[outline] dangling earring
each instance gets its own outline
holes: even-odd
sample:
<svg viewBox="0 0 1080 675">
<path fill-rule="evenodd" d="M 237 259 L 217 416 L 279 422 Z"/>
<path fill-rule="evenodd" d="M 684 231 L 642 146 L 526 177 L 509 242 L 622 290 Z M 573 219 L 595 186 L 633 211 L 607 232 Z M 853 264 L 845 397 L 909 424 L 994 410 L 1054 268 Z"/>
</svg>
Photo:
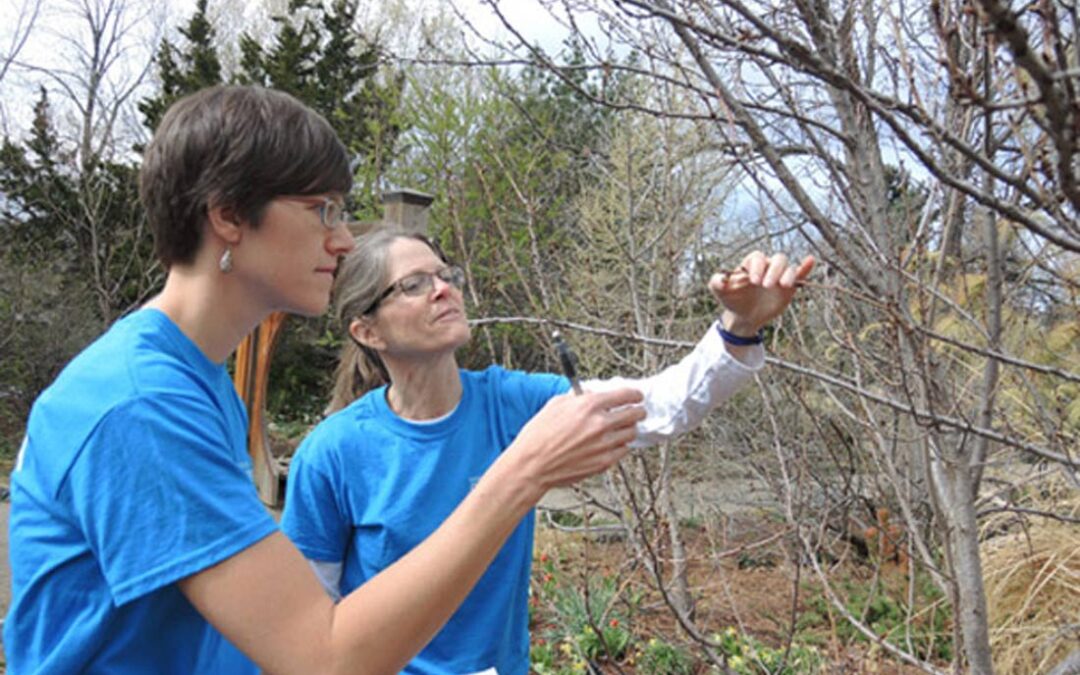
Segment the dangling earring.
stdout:
<svg viewBox="0 0 1080 675">
<path fill-rule="evenodd" d="M 231 248 L 227 247 L 219 260 L 219 268 L 222 273 L 228 273 L 232 271 L 233 267 L 233 260 Z"/>
</svg>

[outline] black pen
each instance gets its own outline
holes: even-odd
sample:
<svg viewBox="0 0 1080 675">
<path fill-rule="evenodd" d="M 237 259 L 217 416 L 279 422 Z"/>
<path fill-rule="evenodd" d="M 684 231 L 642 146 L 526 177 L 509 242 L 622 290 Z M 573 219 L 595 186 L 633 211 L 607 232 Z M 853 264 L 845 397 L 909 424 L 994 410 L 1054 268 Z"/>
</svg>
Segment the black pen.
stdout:
<svg viewBox="0 0 1080 675">
<path fill-rule="evenodd" d="M 552 332 L 552 338 L 559 356 L 560 362 L 565 375 L 570 381 L 574 392 L 578 395 L 583 393 L 576 370 L 576 357 L 569 346 L 562 337 L 560 331 L 556 330 Z"/>
</svg>

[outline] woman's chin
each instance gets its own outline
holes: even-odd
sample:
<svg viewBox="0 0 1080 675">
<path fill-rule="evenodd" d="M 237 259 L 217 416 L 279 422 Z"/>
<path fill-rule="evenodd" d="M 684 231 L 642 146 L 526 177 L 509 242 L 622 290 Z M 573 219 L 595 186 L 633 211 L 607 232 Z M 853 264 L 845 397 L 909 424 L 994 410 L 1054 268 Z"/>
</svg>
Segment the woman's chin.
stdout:
<svg viewBox="0 0 1080 675">
<path fill-rule="evenodd" d="M 456 338 L 454 341 L 454 348 L 455 350 L 468 344 L 471 339 L 471 328 L 468 323 L 463 320 L 460 326 L 456 326 Z"/>
</svg>

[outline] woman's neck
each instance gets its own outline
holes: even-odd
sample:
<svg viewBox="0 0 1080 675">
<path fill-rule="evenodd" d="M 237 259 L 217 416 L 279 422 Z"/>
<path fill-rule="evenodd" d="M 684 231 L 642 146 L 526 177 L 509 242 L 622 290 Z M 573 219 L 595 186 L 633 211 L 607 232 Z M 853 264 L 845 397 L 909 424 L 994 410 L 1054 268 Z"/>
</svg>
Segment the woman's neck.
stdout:
<svg viewBox="0 0 1080 675">
<path fill-rule="evenodd" d="M 450 413 L 460 402 L 463 390 L 455 355 L 451 352 L 434 358 L 411 360 L 383 358 L 392 379 L 387 392 L 387 402 L 391 409 L 402 418 L 420 421 L 440 418 Z"/>
<path fill-rule="evenodd" d="M 191 339 L 213 363 L 223 363 L 247 334 L 268 314 L 266 310 L 247 302 L 240 302 L 235 289 L 218 275 L 200 273 L 191 268 L 174 266 L 169 272 L 162 292 L 148 301 L 144 307 L 157 309 L 167 315 L 189 339 Z"/>
</svg>

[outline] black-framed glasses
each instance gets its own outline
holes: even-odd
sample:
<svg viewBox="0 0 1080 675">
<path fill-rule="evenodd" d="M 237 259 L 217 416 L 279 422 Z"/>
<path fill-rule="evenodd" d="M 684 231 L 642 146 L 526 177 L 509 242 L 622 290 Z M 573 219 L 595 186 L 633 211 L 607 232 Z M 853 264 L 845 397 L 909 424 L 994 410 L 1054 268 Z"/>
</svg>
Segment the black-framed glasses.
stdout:
<svg viewBox="0 0 1080 675">
<path fill-rule="evenodd" d="M 412 297 L 420 296 L 429 293 L 433 287 L 436 278 L 450 285 L 459 290 L 463 288 L 465 283 L 465 273 L 461 267 L 454 265 L 449 265 L 432 272 L 415 272 L 405 276 L 389 285 L 362 314 L 366 315 L 374 312 L 382 302 L 395 293 L 400 293 L 405 296 Z"/>
</svg>

